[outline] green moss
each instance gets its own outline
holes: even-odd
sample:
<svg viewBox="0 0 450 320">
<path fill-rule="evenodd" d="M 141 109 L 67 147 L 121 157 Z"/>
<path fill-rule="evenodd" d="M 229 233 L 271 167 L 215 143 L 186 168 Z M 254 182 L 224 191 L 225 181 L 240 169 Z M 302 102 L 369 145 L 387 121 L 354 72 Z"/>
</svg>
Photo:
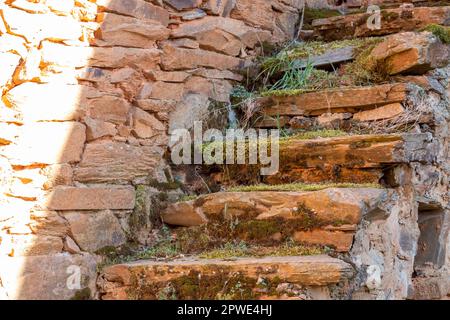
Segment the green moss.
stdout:
<svg viewBox="0 0 450 320">
<path fill-rule="evenodd" d="M 278 295 L 276 291 L 277 286 L 282 282 L 280 277 L 268 277 L 264 279 L 263 283 L 258 283 L 258 277 L 249 277 L 244 274 L 240 273 L 231 272 L 228 267 L 211 266 L 203 273 L 192 270 L 187 274 L 168 281 L 151 283 L 138 281 L 140 275 L 134 275 L 129 293 L 129 297 L 133 299 L 157 299 L 204 300 L 253 300 L 267 293 Z"/>
<path fill-rule="evenodd" d="M 226 191 L 235 192 L 242 192 L 265 191 L 313 191 L 317 191 L 326 189 L 331 188 L 381 188 L 381 185 L 377 184 L 365 184 L 343 183 L 334 183 L 314 184 L 294 183 L 289 184 L 275 185 L 264 185 L 266 184 L 243 186 L 239 186 L 230 188 Z"/>
<path fill-rule="evenodd" d="M 202 259 L 227 259 L 239 257 L 252 257 L 275 256 L 300 256 L 315 255 L 327 253 L 329 249 L 324 248 L 317 246 L 306 246 L 297 244 L 291 241 L 288 241 L 281 245 L 272 247 L 266 247 L 254 245 L 249 245 L 242 241 L 238 243 L 229 242 L 217 249 L 205 251 L 198 256 Z"/>
<path fill-rule="evenodd" d="M 299 89 L 289 89 L 285 90 L 269 90 L 261 92 L 261 96 L 264 97 L 269 97 L 274 96 L 272 97 L 277 97 L 294 96 L 309 92 L 313 92 L 315 90 Z"/>
<path fill-rule="evenodd" d="M 377 61 L 371 56 L 372 51 L 377 45 L 383 41 L 383 38 L 371 38 L 371 40 L 366 42 L 361 46 L 356 49 L 354 53 L 356 58 L 353 62 L 343 66 L 342 73 L 345 79 L 350 82 L 352 86 L 369 85 L 384 82 L 388 80 L 389 76 L 388 70 L 389 66 L 384 63 L 384 61 Z"/>
<path fill-rule="evenodd" d="M 325 9 L 305 8 L 304 21 L 304 29 L 307 30 L 312 29 L 312 21 L 316 19 L 319 19 L 328 18 L 341 15 L 339 11 L 335 10 Z"/>
<path fill-rule="evenodd" d="M 309 140 L 321 138 L 328 138 L 346 136 L 349 134 L 346 132 L 341 130 L 325 129 L 320 129 L 322 130 L 305 131 L 301 131 L 293 134 L 293 135 L 286 137 L 281 138 L 280 140 L 280 144 L 286 143 L 295 140 Z"/>
<path fill-rule="evenodd" d="M 436 24 L 432 24 L 428 25 L 420 31 L 427 31 L 432 33 L 437 37 L 444 43 L 446 44 L 450 44 L 450 27 L 443 26 Z"/>
<path fill-rule="evenodd" d="M 284 218 L 283 221 L 276 219 L 267 219 L 265 220 L 251 220 L 243 222 L 238 224 L 236 228 L 236 233 L 240 235 L 246 239 L 250 241 L 257 241 L 265 239 L 270 239 L 271 236 L 280 231 L 280 224 L 284 224 Z"/>
</svg>

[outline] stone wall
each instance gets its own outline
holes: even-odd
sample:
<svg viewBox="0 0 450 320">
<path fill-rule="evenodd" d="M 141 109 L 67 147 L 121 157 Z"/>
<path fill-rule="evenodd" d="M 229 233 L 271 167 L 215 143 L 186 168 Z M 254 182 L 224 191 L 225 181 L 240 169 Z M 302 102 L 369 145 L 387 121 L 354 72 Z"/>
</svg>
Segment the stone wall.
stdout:
<svg viewBox="0 0 450 320">
<path fill-rule="evenodd" d="M 101 251 L 129 243 L 148 244 L 155 211 L 160 202 L 177 193 L 177 186 L 164 159 L 169 131 L 175 128 L 190 127 L 195 119 L 207 115 L 209 104 L 214 101 L 227 102 L 234 83 L 243 79 L 238 71 L 260 53 L 264 43 L 282 42 L 295 36 L 303 0 L 151 0 L 1 0 L 0 8 L 0 298 L 19 299 L 62 299 L 95 297 L 96 265 L 101 262 Z"/>
</svg>

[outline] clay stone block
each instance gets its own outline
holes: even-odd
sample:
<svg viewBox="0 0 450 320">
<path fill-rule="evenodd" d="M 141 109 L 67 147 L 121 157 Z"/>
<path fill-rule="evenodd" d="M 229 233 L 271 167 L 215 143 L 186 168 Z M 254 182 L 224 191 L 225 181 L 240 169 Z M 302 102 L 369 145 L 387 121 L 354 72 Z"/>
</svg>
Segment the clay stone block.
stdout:
<svg viewBox="0 0 450 320">
<path fill-rule="evenodd" d="M 153 5 L 152 3 L 142 0 L 113 1 L 109 0 L 99 0 L 96 2 L 99 7 L 105 11 L 111 12 L 115 12 L 123 15 L 145 20 L 154 20 L 158 21 L 165 26 L 167 26 L 169 22 L 169 15 L 168 11 L 159 6 Z"/>
<path fill-rule="evenodd" d="M 82 182 L 100 183 L 109 182 L 125 182 L 130 181 L 137 177 L 144 177 L 149 175 L 159 162 L 161 158 L 160 150 L 154 146 L 133 146 L 120 142 L 94 142 L 86 145 L 82 159 L 78 166 L 74 171 L 74 180 Z"/>
<path fill-rule="evenodd" d="M 64 217 L 67 219 L 70 229 L 71 234 L 80 248 L 84 251 L 94 252 L 105 247 L 115 246 L 116 247 L 122 245 L 126 240 L 126 236 L 122 229 L 118 220 L 111 211 L 105 210 L 107 211 L 89 212 L 70 212 L 64 213 Z"/>
</svg>

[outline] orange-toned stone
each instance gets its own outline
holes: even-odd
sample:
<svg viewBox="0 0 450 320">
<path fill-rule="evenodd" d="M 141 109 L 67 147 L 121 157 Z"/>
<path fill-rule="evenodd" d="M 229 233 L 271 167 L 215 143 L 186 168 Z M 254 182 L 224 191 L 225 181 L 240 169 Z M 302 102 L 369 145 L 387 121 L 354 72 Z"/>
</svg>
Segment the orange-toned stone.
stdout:
<svg viewBox="0 0 450 320">
<path fill-rule="evenodd" d="M 342 252 L 348 252 L 350 249 L 353 241 L 354 233 L 350 233 L 338 231 L 313 230 L 311 231 L 302 231 L 296 232 L 293 236 L 294 240 L 305 244 L 312 245 L 324 245 L 334 247 L 337 251 Z"/>
<path fill-rule="evenodd" d="M 354 271 L 350 265 L 340 260 L 323 255 L 317 256 L 303 256 L 252 258 L 238 258 L 232 261 L 215 259 L 211 260 L 188 258 L 167 262 L 143 261 L 136 263 L 116 265 L 105 268 L 98 281 L 102 297 L 105 300 L 131 298 L 130 293 L 132 292 L 135 299 L 157 299 L 159 292 L 179 279 L 194 274 L 196 280 L 191 285 L 202 287 L 202 279 L 225 279 L 229 280 L 238 274 L 256 282 L 260 278 L 270 282 L 273 278 L 284 283 L 290 283 L 305 286 L 321 286 L 338 283 L 352 276 Z M 186 296 L 178 296 L 179 299 L 211 298 L 218 298 L 225 284 L 216 292 L 208 292 L 206 296 L 200 296 L 200 290 L 194 290 Z M 255 291 L 253 297 L 265 296 Z M 174 293 L 182 295 L 181 291 Z M 132 279 L 139 279 L 133 282 Z"/>
<path fill-rule="evenodd" d="M 375 86 L 348 88 L 344 88 L 318 91 L 291 96 L 279 97 L 268 97 L 260 99 L 259 103 L 263 108 L 262 112 L 266 115 L 271 116 L 282 116 L 287 115 L 291 116 L 306 115 L 318 115 L 328 112 L 349 112 L 363 109 L 368 107 L 381 106 L 389 104 L 402 102 L 406 99 L 407 91 L 406 84 L 387 84 Z"/>
<path fill-rule="evenodd" d="M 299 212 L 299 207 L 304 207 L 313 212 L 318 219 L 332 223 L 339 221 L 345 221 L 351 224 L 357 224 L 368 207 L 376 206 L 385 191 L 381 189 L 367 188 L 356 189 L 352 188 L 333 188 L 312 192 L 255 191 L 249 192 L 224 192 L 204 195 L 195 200 L 173 204 L 163 211 L 161 215 L 164 222 L 175 225 L 188 226 L 200 225 L 208 222 L 210 218 L 227 220 L 242 217 L 246 218 L 252 217 L 256 220 L 279 218 L 288 220 L 295 219 Z"/>
</svg>

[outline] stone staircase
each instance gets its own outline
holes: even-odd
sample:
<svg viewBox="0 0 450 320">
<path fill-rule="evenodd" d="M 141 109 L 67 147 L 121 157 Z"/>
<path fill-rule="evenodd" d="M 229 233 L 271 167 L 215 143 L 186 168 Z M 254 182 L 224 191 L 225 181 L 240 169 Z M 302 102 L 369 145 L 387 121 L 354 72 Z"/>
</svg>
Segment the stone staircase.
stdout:
<svg viewBox="0 0 450 320">
<path fill-rule="evenodd" d="M 369 14 L 359 13 L 314 20 L 312 24 L 314 39 L 328 41 L 387 35 L 372 51 L 372 55 L 378 62 L 378 68 L 386 70 L 390 80 L 363 86 L 348 86 L 265 96 L 257 100 L 262 117 L 253 126 L 257 128 L 281 128 L 307 130 L 340 130 L 338 134 L 328 137 L 306 137 L 299 134 L 280 140 L 280 171 L 273 176 L 259 176 L 257 166 L 245 165 L 227 166 L 227 175 L 214 169 L 209 174 L 226 187 L 239 185 L 231 190 L 201 195 L 189 200 L 170 204 L 161 214 L 162 221 L 173 227 L 174 239 L 189 238 L 191 246 L 186 249 L 183 256 L 172 259 L 153 259 L 113 265 L 105 268 L 98 279 L 102 299 L 316 299 L 373 298 L 390 290 L 389 286 L 399 285 L 392 278 L 399 274 L 379 278 L 364 268 L 370 265 L 378 265 L 376 261 L 401 256 L 405 262 L 399 262 L 411 279 L 414 269 L 415 243 L 407 249 L 406 240 L 394 235 L 406 225 L 415 230 L 416 220 L 411 212 L 417 212 L 416 194 L 411 166 L 432 166 L 436 158 L 436 138 L 433 131 L 433 109 L 428 109 L 410 117 L 402 116 L 419 106 L 418 91 L 431 89 L 436 84 L 423 74 L 447 64 L 449 56 L 447 43 L 429 33 L 411 33 L 432 24 L 447 25 L 450 7 L 445 6 L 403 7 L 381 10 L 381 30 L 370 30 L 366 24 Z M 243 243 L 258 250 L 262 255 L 211 258 L 203 256 L 204 250 L 220 250 L 228 243 Z M 309 58 L 320 68 L 345 64 L 355 59 L 353 54 L 344 59 L 325 52 Z M 275 249 L 288 241 L 304 248 L 318 248 L 312 255 L 282 254 Z M 406 286 L 420 286 L 420 292 L 432 291 L 433 298 L 440 298 L 420 276 Z M 393 290 L 383 298 L 406 297 L 404 285 L 402 291 Z M 401 129 L 394 128 L 391 119 L 399 119 Z M 376 250 L 386 257 L 374 256 L 368 250 Z M 207 243 L 197 249 L 196 241 Z M 370 132 L 373 124 L 379 124 L 378 129 Z M 414 233 L 410 240 L 413 244 L 418 235 Z M 386 273 L 391 266 L 381 264 Z M 308 190 L 305 186 L 311 186 L 318 190 Z M 265 185 L 253 186 L 255 181 Z M 425 298 L 416 293 L 416 298 Z"/>
</svg>

